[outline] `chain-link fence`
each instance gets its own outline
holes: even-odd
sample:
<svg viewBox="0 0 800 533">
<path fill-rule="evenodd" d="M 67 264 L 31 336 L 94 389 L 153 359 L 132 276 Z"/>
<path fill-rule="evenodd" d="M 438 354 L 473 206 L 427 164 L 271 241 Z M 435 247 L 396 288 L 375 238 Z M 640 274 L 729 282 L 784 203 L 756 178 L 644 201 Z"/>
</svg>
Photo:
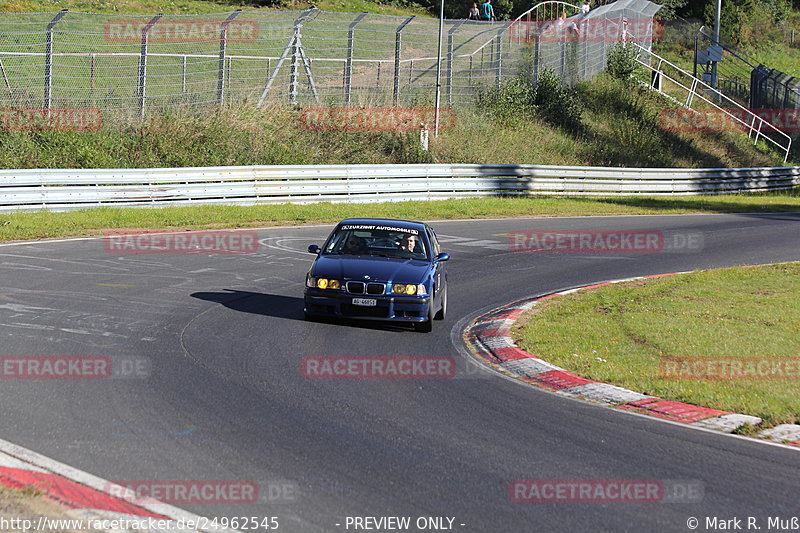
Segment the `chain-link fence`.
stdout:
<svg viewBox="0 0 800 533">
<path fill-rule="evenodd" d="M 770 69 L 762 65 L 758 65 L 752 72 L 750 87 L 750 100 L 751 108 L 768 112 L 773 117 L 773 121 L 779 130 L 790 134 L 793 141 L 800 141 L 800 79 L 774 69 Z"/>
<path fill-rule="evenodd" d="M 632 40 L 644 48 L 651 49 L 654 37 L 658 36 L 658 28 L 654 20 L 654 14 L 662 7 L 647 0 L 618 0 L 583 13 L 544 22 L 533 38 L 533 60 L 534 78 L 544 68 L 551 68 L 564 80 L 571 85 L 579 81 L 589 79 L 605 69 L 608 50 L 618 42 L 625 40 Z"/>
<path fill-rule="evenodd" d="M 86 107 L 142 115 L 155 110 L 178 106 L 209 106 L 225 104 L 261 104 L 272 101 L 327 105 L 391 105 L 420 106 L 433 104 L 436 86 L 438 19 L 329 12 L 311 9 L 304 11 L 239 11 L 218 14 L 183 16 L 169 15 L 135 16 L 90 14 L 69 11 L 23 14 L 0 13 L 0 107 L 51 109 Z M 606 50 L 622 27 L 650 44 L 653 14 L 659 7 L 646 0 L 620 0 L 569 20 L 585 30 L 583 35 L 548 38 L 549 24 L 532 38 L 521 36 L 519 23 L 445 20 L 442 54 L 442 104 L 450 107 L 473 102 L 477 92 L 521 71 L 550 65 L 568 80 L 589 78 L 604 68 Z M 609 21 L 592 26 L 590 21 Z"/>
</svg>

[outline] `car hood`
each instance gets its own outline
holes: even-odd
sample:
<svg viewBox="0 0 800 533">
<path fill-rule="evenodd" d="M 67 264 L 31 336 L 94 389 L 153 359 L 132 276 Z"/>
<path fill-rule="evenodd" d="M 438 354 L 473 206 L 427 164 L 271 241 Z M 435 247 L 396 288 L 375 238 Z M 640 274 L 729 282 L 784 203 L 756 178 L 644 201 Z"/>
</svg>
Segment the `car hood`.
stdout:
<svg viewBox="0 0 800 533">
<path fill-rule="evenodd" d="M 315 261 L 312 272 L 312 276 L 332 279 L 408 283 L 421 283 L 430 266 L 430 262 L 411 259 L 387 258 L 371 256 L 358 256 L 336 255 L 334 256 L 321 256 Z M 363 276 L 369 276 L 368 280 Z"/>
</svg>

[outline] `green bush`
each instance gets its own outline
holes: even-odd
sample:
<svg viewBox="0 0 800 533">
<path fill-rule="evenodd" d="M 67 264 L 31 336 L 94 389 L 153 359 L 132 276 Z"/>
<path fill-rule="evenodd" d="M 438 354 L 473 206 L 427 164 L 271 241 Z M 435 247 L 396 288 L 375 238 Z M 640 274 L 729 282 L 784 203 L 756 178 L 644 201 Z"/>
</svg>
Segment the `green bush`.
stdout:
<svg viewBox="0 0 800 533">
<path fill-rule="evenodd" d="M 581 119 L 583 111 L 583 104 L 575 91 L 568 87 L 564 83 L 552 69 L 546 68 L 539 73 L 536 85 L 534 87 L 534 96 L 533 101 L 536 106 L 538 114 L 549 123 L 575 133 L 582 127 Z"/>
<path fill-rule="evenodd" d="M 506 125 L 515 124 L 531 116 L 536 108 L 534 103 L 535 97 L 535 89 L 529 80 L 522 76 L 513 78 L 502 81 L 498 88 L 485 88 L 479 94 L 479 106 Z"/>
<path fill-rule="evenodd" d="M 781 42 L 783 37 L 781 26 L 786 20 L 791 12 L 791 8 L 787 0 L 727 0 L 723 3 L 720 19 L 721 24 L 720 41 L 738 48 L 744 48 L 768 42 Z M 705 6 L 704 18 L 707 24 L 713 28 L 716 6 L 713 2 Z"/>
<path fill-rule="evenodd" d="M 612 77 L 621 80 L 627 84 L 631 81 L 631 76 L 635 70 L 637 65 L 636 60 L 638 52 L 634 46 L 620 42 L 611 47 L 607 55 L 607 71 Z"/>
</svg>

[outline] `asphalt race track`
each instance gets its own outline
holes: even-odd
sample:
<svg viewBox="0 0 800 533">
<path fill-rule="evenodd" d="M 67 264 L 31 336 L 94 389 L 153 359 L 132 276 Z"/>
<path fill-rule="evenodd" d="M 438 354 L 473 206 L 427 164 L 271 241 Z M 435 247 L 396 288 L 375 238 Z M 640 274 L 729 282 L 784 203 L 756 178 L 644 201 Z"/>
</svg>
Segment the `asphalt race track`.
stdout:
<svg viewBox="0 0 800 533">
<path fill-rule="evenodd" d="M 459 333 L 469 318 L 515 299 L 604 280 L 693 269 L 800 260 L 800 214 L 757 214 L 639 217 L 619 217 L 433 222 L 449 254 L 449 315 L 427 335 L 408 328 L 368 323 L 305 322 L 302 317 L 302 283 L 313 256 L 304 251 L 310 243 L 321 244 L 332 226 L 261 229 L 258 254 L 119 255 L 105 252 L 102 238 L 0 246 L 0 356 L 107 356 L 112 360 L 147 361 L 146 373 L 112 379 L 0 380 L 0 437 L 109 480 L 252 480 L 260 484 L 269 501 L 252 504 L 191 504 L 178 506 L 204 516 L 277 516 L 285 532 L 346 531 L 346 516 L 420 516 L 454 518 L 452 530 L 468 532 L 569 531 L 688 531 L 687 518 L 711 518 L 758 517 L 763 531 L 768 517 L 787 519 L 800 514 L 800 451 L 699 430 L 560 398 L 470 365 Z M 675 234 L 702 234 L 702 248 L 622 255 L 510 253 L 504 233 L 522 229 L 653 229 Z M 695 503 L 513 503 L 509 497 L 509 483 L 519 479 L 685 480 L 703 486 L 702 500 Z M 301 358 L 320 355 L 363 356 L 407 355 L 452 356 L 459 362 L 459 374 L 453 379 L 306 379 L 301 371 Z"/>
</svg>

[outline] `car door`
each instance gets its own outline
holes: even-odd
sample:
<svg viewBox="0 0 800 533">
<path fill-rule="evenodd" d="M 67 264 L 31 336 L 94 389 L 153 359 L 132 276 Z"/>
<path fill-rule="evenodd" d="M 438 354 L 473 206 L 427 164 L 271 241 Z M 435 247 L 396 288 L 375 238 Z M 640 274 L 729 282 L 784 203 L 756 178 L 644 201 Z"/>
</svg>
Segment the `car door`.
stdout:
<svg viewBox="0 0 800 533">
<path fill-rule="evenodd" d="M 446 289 L 447 279 L 446 262 L 442 261 L 434 263 L 433 269 L 434 285 L 434 298 L 441 296 L 438 293 Z M 428 227 L 427 230 L 429 240 L 431 244 L 432 254 L 434 258 L 441 252 L 441 248 L 437 238 L 435 232 L 432 228 Z"/>
</svg>

